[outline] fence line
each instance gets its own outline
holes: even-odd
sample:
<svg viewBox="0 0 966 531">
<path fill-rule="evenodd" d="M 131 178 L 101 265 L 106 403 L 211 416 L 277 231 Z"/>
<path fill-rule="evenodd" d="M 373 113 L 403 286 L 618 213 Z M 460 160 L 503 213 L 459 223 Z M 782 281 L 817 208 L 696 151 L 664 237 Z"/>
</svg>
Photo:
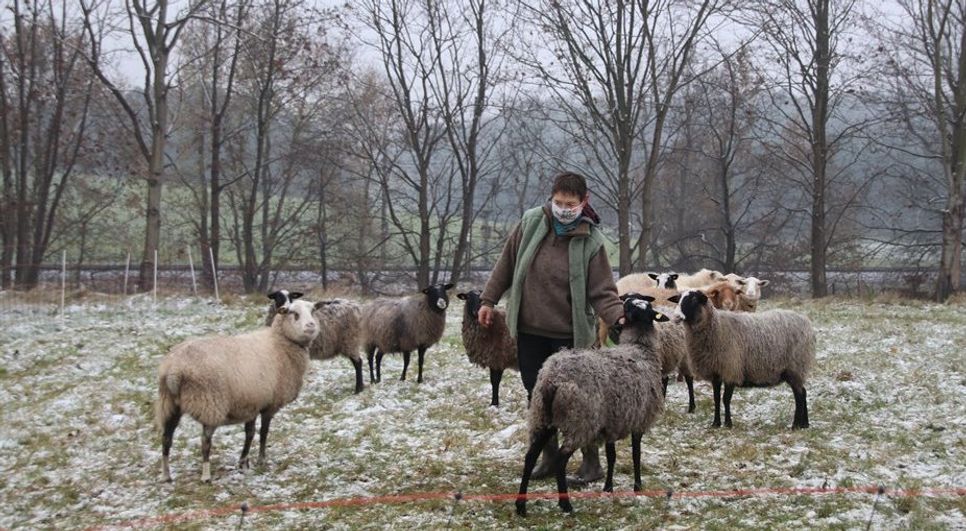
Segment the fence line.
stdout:
<svg viewBox="0 0 966 531">
<path fill-rule="evenodd" d="M 130 520 L 93 527 L 88 529 L 102 529 L 167 525 L 184 523 L 239 513 L 266 513 L 291 510 L 303 510 L 380 505 L 390 505 L 445 500 L 453 500 L 457 502 L 505 502 L 514 501 L 520 496 L 516 493 L 466 494 L 460 492 L 430 492 L 346 498 L 341 498 L 325 501 L 281 503 L 258 506 L 250 506 L 246 503 L 175 513 L 169 513 L 156 516 Z M 569 499 L 632 498 L 642 498 L 689 499 L 747 497 L 785 495 L 790 496 L 807 496 L 861 494 L 887 495 L 895 497 L 951 497 L 966 496 L 966 487 L 937 487 L 906 489 L 889 489 L 879 485 L 845 487 L 773 487 L 675 492 L 670 489 L 654 489 L 637 492 L 631 491 L 606 492 L 596 491 L 569 492 L 565 497 Z M 528 500 L 557 500 L 557 492 L 531 492 L 523 496 Z"/>
</svg>

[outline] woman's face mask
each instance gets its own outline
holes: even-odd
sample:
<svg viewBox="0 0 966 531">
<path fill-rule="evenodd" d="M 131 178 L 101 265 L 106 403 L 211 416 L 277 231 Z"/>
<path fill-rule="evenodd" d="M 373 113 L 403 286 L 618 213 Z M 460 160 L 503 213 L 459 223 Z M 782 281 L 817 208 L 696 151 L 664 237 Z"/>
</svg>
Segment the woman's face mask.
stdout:
<svg viewBox="0 0 966 531">
<path fill-rule="evenodd" d="M 560 222 L 564 224 L 568 224 L 577 220 L 582 211 L 584 203 L 575 195 L 561 193 L 557 193 L 551 199 L 551 207 L 553 216 Z"/>
</svg>

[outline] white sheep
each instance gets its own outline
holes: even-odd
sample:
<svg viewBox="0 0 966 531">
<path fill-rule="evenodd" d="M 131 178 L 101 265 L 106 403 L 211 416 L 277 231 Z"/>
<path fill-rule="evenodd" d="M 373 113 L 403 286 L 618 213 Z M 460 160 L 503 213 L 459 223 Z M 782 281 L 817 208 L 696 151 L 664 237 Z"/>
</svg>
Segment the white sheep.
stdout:
<svg viewBox="0 0 966 531">
<path fill-rule="evenodd" d="M 612 492 L 614 463 L 616 454 L 615 441 L 631 436 L 634 467 L 634 491 L 641 490 L 640 464 L 642 435 L 649 430 L 663 411 L 664 399 L 661 390 L 661 360 L 655 344 L 654 321 L 667 321 L 667 317 L 653 309 L 648 301 L 635 298 L 624 301 L 625 322 L 618 346 L 604 349 L 579 349 L 559 352 L 546 361 L 539 373 L 529 411 L 529 447 L 525 457 L 524 469 L 516 505 L 517 514 L 526 515 L 526 495 L 530 478 L 538 456 L 551 437 L 559 431 L 561 444 L 555 465 L 560 507 L 564 512 L 572 512 L 572 506 L 567 495 L 566 464 L 576 449 L 596 444 L 602 438 L 606 444 L 607 470 L 604 491 Z"/>
<path fill-rule="evenodd" d="M 162 432 L 162 463 L 164 480 L 170 481 L 169 454 L 175 431 L 183 414 L 187 414 L 203 425 L 202 452 L 203 462 L 202 481 L 211 481 L 210 456 L 212 434 L 218 426 L 245 423 L 245 441 L 239 462 L 239 468 L 248 468 L 248 454 L 254 435 L 256 417 L 261 416 L 259 462 L 264 462 L 267 437 L 271 420 L 278 410 L 298 397 L 309 360 L 307 347 L 318 333 L 318 324 L 312 316 L 313 304 L 298 299 L 279 311 L 285 318 L 275 319 L 270 327 L 235 336 L 220 336 L 192 339 L 175 346 L 160 362 L 158 383 L 159 397 L 155 404 L 156 425 Z"/>
<path fill-rule="evenodd" d="M 784 310 L 774 310 L 758 313 L 729 312 L 716 310 L 706 294 L 699 290 L 690 290 L 682 295 L 674 316 L 685 323 L 691 368 L 698 377 L 712 382 L 715 406 L 713 427 L 720 427 L 721 384 L 724 383 L 725 427 L 731 427 L 730 403 L 734 387 L 770 387 L 785 381 L 793 391 L 796 405 L 792 429 L 809 427 L 805 383 L 815 359 L 815 336 L 810 320 L 805 316 L 796 312 Z"/>
</svg>

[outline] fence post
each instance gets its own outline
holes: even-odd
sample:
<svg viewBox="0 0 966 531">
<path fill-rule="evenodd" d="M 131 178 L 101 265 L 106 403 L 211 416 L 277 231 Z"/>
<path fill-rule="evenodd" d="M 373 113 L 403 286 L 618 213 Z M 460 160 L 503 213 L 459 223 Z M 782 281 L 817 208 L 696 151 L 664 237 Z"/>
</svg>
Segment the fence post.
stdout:
<svg viewBox="0 0 966 531">
<path fill-rule="evenodd" d="M 215 262 L 213 256 L 213 252 L 211 247 L 209 247 L 209 255 L 211 263 L 212 271 L 213 284 L 215 293 L 215 297 L 216 301 L 220 302 L 220 299 L 218 283 L 217 270 Z"/>
<path fill-rule="evenodd" d="M 129 250 L 127 254 L 124 277 L 123 289 L 123 293 L 126 297 L 128 285 L 130 261 L 131 255 Z"/>
<path fill-rule="evenodd" d="M 156 248 L 154 251 L 154 258 L 153 263 L 154 261 L 153 282 L 153 298 L 155 303 L 157 303 L 157 283 L 158 261 L 158 251 Z"/>
<path fill-rule="evenodd" d="M 65 302 L 66 280 L 66 250 L 62 250 L 62 260 L 61 283 L 61 291 L 60 314 L 60 318 L 63 319 L 65 314 Z"/>
<path fill-rule="evenodd" d="M 191 256 L 190 246 L 186 246 L 189 263 L 189 267 L 191 275 L 192 283 L 193 294 L 197 297 L 197 290 L 195 272 L 193 266 L 192 254 Z"/>
</svg>

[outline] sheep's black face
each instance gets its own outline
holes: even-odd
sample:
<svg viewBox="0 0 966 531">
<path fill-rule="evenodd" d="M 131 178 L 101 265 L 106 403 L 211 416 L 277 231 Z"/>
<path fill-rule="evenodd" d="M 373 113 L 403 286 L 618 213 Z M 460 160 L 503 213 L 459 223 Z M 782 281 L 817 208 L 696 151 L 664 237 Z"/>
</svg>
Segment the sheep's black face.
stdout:
<svg viewBox="0 0 966 531">
<path fill-rule="evenodd" d="M 690 290 L 681 296 L 678 308 L 675 316 L 677 320 L 683 320 L 686 322 L 695 322 L 699 319 L 705 305 L 707 305 L 709 299 L 705 293 L 699 290 Z"/>
<path fill-rule="evenodd" d="M 676 282 L 675 282 L 679 275 L 675 273 L 663 273 L 659 274 L 653 273 L 648 273 L 648 276 L 655 281 L 658 288 L 669 289 L 676 289 Z"/>
<path fill-rule="evenodd" d="M 454 287 L 454 285 L 450 283 L 445 284 L 440 284 L 432 285 L 423 289 L 422 293 L 426 295 L 430 307 L 435 309 L 440 312 L 444 312 L 448 307 L 448 296 L 446 292 Z"/>
<path fill-rule="evenodd" d="M 481 290 L 473 290 L 465 293 L 458 293 L 457 296 L 460 299 L 465 301 L 465 310 L 466 314 L 474 319 L 478 319 L 478 314 L 482 304 L 481 294 Z"/>
<path fill-rule="evenodd" d="M 655 310 L 651 305 L 655 298 L 650 296 L 634 293 L 630 293 L 620 297 L 624 302 L 625 326 L 639 325 L 648 326 L 652 325 L 656 321 L 661 322 L 669 320 L 667 316 Z"/>
<path fill-rule="evenodd" d="M 273 301 L 276 309 L 287 308 L 291 305 L 291 302 L 303 296 L 303 294 L 299 292 L 290 292 L 287 290 L 283 289 L 268 294 L 267 297 Z"/>
</svg>

